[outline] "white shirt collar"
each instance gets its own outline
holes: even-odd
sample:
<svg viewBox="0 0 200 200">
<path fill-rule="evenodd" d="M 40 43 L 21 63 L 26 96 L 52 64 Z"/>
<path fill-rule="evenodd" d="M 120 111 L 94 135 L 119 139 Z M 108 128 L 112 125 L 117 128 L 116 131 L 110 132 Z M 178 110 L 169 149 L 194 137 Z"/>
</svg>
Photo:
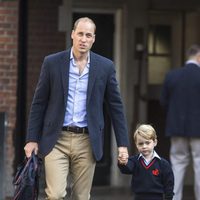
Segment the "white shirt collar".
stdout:
<svg viewBox="0 0 200 200">
<path fill-rule="evenodd" d="M 155 157 L 159 159 L 161 159 L 159 155 L 157 154 L 155 150 L 154 149 L 152 159 L 151 160 L 155 158 Z M 145 159 L 145 157 L 140 153 L 138 157 L 139 160 L 140 158 L 141 157 Z"/>
<path fill-rule="evenodd" d="M 200 66 L 200 65 L 197 61 L 193 60 L 190 60 L 186 61 L 186 64 L 194 64 L 198 66 L 199 68 Z"/>
</svg>

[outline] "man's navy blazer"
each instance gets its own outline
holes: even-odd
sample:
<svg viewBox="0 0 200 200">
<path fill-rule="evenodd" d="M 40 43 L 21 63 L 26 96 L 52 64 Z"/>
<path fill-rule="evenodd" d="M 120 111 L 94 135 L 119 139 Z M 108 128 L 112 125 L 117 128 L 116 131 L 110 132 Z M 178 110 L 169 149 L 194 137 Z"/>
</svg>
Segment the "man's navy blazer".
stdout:
<svg viewBox="0 0 200 200">
<path fill-rule="evenodd" d="M 160 101 L 162 106 L 164 106 L 167 112 L 166 125 L 166 135 L 171 136 L 200 137 L 200 67 L 193 63 L 187 63 L 184 67 L 170 71 L 167 75 L 164 83 Z"/>
<path fill-rule="evenodd" d="M 51 151 L 55 144 L 62 129 L 67 102 L 69 78 L 70 54 L 70 50 L 57 53 L 45 57 L 31 107 L 28 125 L 27 136 L 26 142 L 39 142 L 39 153 L 41 156 L 45 156 Z M 112 61 L 106 58 L 91 52 L 90 53 L 90 63 L 86 105 L 89 134 L 94 156 L 96 160 L 100 160 L 103 154 L 104 128 L 104 124 L 103 103 L 107 102 L 118 146 L 128 146 L 128 139 L 126 119 L 125 118 L 117 81 L 116 81 L 114 65 Z"/>
</svg>

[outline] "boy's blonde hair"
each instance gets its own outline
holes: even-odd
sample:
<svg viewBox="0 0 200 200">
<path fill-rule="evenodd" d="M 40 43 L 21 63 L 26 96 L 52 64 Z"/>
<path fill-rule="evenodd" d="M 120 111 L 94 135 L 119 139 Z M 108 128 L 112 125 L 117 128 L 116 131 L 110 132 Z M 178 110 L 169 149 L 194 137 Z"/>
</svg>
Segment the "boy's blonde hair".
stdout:
<svg viewBox="0 0 200 200">
<path fill-rule="evenodd" d="M 137 128 L 135 132 L 134 133 L 133 137 L 135 142 L 137 142 L 137 136 L 139 135 L 144 138 L 148 140 L 150 140 L 157 141 L 157 137 L 155 129 L 150 125 L 148 124 L 142 124 L 138 126 L 137 127 Z"/>
</svg>

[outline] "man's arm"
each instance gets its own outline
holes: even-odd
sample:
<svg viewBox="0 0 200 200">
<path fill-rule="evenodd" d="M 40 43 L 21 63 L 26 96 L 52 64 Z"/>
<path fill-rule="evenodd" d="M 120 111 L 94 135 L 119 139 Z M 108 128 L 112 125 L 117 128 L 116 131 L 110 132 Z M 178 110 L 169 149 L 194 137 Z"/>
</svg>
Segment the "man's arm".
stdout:
<svg viewBox="0 0 200 200">
<path fill-rule="evenodd" d="M 123 104 L 121 97 L 119 88 L 118 83 L 116 79 L 116 73 L 113 65 L 111 66 L 110 67 L 108 81 L 107 80 L 106 96 L 105 94 L 106 101 L 108 105 L 109 112 L 113 126 L 114 131 L 118 147 L 125 147 L 125 150 L 121 149 L 119 150 L 120 152 L 119 153 L 121 154 L 121 151 L 125 151 L 126 154 L 127 152 L 127 148 L 129 144 L 128 133 L 127 123 L 124 111 Z"/>
</svg>

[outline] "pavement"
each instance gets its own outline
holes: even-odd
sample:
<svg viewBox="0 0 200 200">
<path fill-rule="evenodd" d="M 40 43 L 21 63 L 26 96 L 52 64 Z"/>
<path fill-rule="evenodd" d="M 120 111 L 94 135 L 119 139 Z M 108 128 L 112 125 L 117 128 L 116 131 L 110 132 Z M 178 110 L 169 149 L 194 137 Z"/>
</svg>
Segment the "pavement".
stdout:
<svg viewBox="0 0 200 200">
<path fill-rule="evenodd" d="M 92 188 L 91 195 L 91 200 L 133 200 L 133 195 L 130 190 L 130 189 L 126 187 L 127 188 L 119 187 L 101 186 L 96 186 Z M 192 186 L 185 186 L 184 189 L 183 199 L 181 200 L 195 200 L 193 192 L 193 190 Z M 39 199 L 40 200 L 44 200 L 44 196 L 41 192 Z M 70 198 L 68 197 L 67 196 L 65 200 L 69 200 Z"/>
<path fill-rule="evenodd" d="M 121 199 L 127 200 L 131 200 L 133 199 L 133 195 L 131 193 L 130 189 L 126 188 L 111 187 L 105 186 L 95 186 L 97 187 L 93 187 L 91 193 L 91 200 L 123 200 Z M 39 200 L 44 200 L 44 195 L 42 192 L 39 197 Z M 66 200 L 69 200 L 70 198 L 68 196 L 64 199 Z"/>
<path fill-rule="evenodd" d="M 100 186 L 102 187 L 93 187 L 92 191 L 91 192 L 91 200 L 123 200 L 121 199 L 128 200 L 132 200 L 133 198 L 133 196 L 131 190 L 129 188 L 115 187 L 104 187 Z"/>
</svg>

